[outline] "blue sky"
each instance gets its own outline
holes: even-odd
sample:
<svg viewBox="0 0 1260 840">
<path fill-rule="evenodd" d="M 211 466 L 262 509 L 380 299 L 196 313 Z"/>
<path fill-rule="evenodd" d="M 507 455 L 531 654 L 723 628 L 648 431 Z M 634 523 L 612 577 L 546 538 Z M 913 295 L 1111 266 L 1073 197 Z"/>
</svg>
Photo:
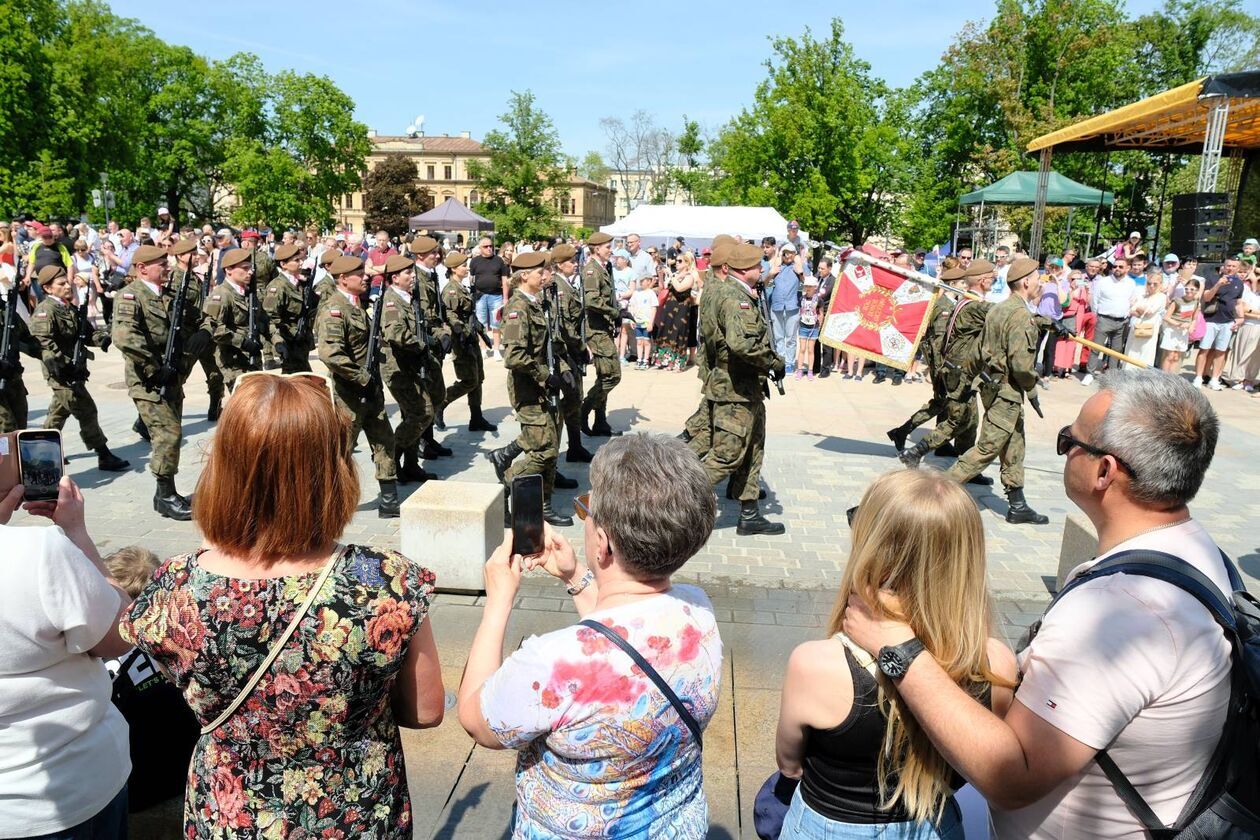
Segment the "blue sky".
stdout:
<svg viewBox="0 0 1260 840">
<path fill-rule="evenodd" d="M 933 66 L 964 22 L 991 17 L 995 0 L 837 2 L 757 3 L 740 0 L 671 3 L 648 0 L 625 6 L 569 2 L 417 2 L 378 0 L 361 4 L 315 0 L 301 3 L 219 0 L 211 5 L 109 0 L 116 15 L 137 18 L 168 42 L 186 45 L 215 60 L 243 50 L 257 54 L 271 73 L 286 68 L 329 76 L 356 101 L 356 118 L 382 134 L 401 134 L 417 115 L 424 114 L 426 134 L 453 134 L 466 130 L 478 139 L 495 126 L 512 90 L 531 89 L 556 126 L 565 150 L 577 157 L 607 144 L 598 119 L 647 109 L 660 124 L 677 131 L 685 113 L 713 132 L 751 101 L 770 52 L 769 35 L 799 34 L 808 25 L 817 36 L 826 34 L 832 16 L 840 16 L 859 57 L 871 63 L 874 74 L 899 87 Z M 1128 0 L 1129 12 L 1139 15 L 1159 5 L 1158 0 Z"/>
</svg>

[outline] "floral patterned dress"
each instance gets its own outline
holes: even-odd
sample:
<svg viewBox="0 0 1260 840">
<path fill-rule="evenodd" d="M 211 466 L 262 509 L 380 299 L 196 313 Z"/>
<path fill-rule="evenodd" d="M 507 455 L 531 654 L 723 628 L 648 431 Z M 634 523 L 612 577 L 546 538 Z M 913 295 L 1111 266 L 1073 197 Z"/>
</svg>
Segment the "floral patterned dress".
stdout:
<svg viewBox="0 0 1260 840">
<path fill-rule="evenodd" d="M 184 812 L 185 840 L 251 838 L 411 838 L 411 813 L 399 733 L 390 704 L 391 689 L 412 638 L 426 615 L 433 595 L 434 574 L 396 552 L 349 545 L 337 556 L 335 568 L 291 639 L 245 702 L 217 730 L 199 739 L 189 770 Z M 299 608 L 321 570 L 298 576 L 253 580 L 222 577 L 200 568 L 197 552 L 167 559 L 134 603 L 121 626 L 122 635 L 161 663 L 204 726 L 230 705 Z"/>
</svg>

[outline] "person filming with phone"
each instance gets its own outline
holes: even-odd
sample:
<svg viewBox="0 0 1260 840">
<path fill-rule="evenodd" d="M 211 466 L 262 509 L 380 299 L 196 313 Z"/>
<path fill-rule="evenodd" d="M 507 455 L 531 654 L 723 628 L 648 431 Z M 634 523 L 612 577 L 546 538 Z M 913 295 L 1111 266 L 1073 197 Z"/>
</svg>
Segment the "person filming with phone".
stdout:
<svg viewBox="0 0 1260 840">
<path fill-rule="evenodd" d="M 469 655 L 457 702 L 460 724 L 484 748 L 517 750 L 515 836 L 704 836 L 708 815 L 702 776 L 702 731 L 716 711 L 722 663 L 721 641 L 709 599 L 699 587 L 671 584 L 671 576 L 703 547 L 712 531 L 717 503 L 700 460 L 679 440 L 658 436 L 634 435 L 615 439 L 600 448 L 590 466 L 591 492 L 575 500 L 575 511 L 584 524 L 585 563 L 578 559 L 569 541 L 538 519 L 536 527 L 544 533 L 540 554 L 522 558 L 509 535 L 485 565 L 486 607 Z M 502 655 L 507 625 L 522 573 L 538 567 L 561 580 L 584 622 L 526 639 L 505 662 Z"/>
</svg>

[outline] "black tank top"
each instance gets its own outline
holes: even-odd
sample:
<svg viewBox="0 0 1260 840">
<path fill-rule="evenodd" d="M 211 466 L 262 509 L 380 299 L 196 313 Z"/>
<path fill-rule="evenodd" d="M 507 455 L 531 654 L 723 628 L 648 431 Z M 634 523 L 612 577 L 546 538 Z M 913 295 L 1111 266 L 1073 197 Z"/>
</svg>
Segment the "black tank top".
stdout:
<svg viewBox="0 0 1260 840">
<path fill-rule="evenodd" d="M 878 688 L 875 678 L 856 662 L 851 651 L 845 646 L 845 659 L 852 677 L 854 699 L 848 717 L 835 727 L 823 730 L 806 727 L 806 741 L 800 790 L 805 803 L 812 809 L 828 819 L 852 824 L 881 824 L 910 821 L 911 817 L 900 804 L 888 810 L 881 810 L 878 780 L 878 759 L 885 735 L 886 719 L 878 705 Z M 966 781 L 955 772 L 950 787 L 956 791 Z M 894 773 L 888 780 L 888 790 L 895 788 L 897 779 Z M 990 693 L 986 687 L 982 701 L 988 707 Z"/>
</svg>

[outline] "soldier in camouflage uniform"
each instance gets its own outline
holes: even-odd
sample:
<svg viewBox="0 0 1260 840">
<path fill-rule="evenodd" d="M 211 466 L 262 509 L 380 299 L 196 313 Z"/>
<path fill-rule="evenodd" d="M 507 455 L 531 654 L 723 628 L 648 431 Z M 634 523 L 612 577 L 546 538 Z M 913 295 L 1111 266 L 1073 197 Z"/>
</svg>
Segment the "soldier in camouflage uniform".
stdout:
<svg viewBox="0 0 1260 840">
<path fill-rule="evenodd" d="M 588 240 L 592 252 L 581 269 L 582 284 L 587 324 L 586 341 L 596 370 L 596 379 L 587 392 L 581 407 L 582 431 L 589 436 L 617 436 L 622 433 L 613 431 L 607 422 L 607 403 L 609 394 L 621 380 L 621 366 L 614 339 L 621 327 L 620 309 L 615 299 L 615 289 L 610 275 L 605 266 L 610 254 L 612 237 L 605 233 L 595 232 Z M 593 410 L 595 417 L 594 424 L 588 424 L 588 418 Z"/>
<path fill-rule="evenodd" d="M 332 376 L 336 402 L 353 417 L 348 444 L 353 446 L 362 430 L 367 434 L 380 490 L 378 501 L 378 518 L 396 518 L 399 514 L 399 501 L 397 493 L 394 434 L 385 412 L 383 388 L 378 377 L 367 370 L 367 353 L 371 330 L 368 315 L 360 304 L 360 296 L 367 291 L 363 261 L 355 257 L 340 256 L 329 265 L 330 274 L 337 280 L 338 289 L 322 298 L 316 320 L 317 352 Z"/>
<path fill-rule="evenodd" d="M 314 348 L 314 334 L 315 300 L 310 306 L 310 312 L 304 304 L 305 286 L 309 281 L 302 273 L 303 250 L 296 244 L 282 244 L 275 251 L 280 273 L 267 285 L 263 294 L 261 305 L 266 316 L 267 328 L 273 351 L 284 373 L 306 372 L 311 370 L 309 355 Z M 300 335 L 298 330 L 304 322 L 305 327 Z"/>
<path fill-rule="evenodd" d="M 337 290 L 337 282 L 327 270 L 328 266 L 342 254 L 338 251 L 330 248 L 322 252 L 318 261 L 317 275 L 322 271 L 324 275 L 316 280 L 315 290 L 317 297 L 320 301 L 330 292 Z"/>
<path fill-rule="evenodd" d="M 542 476 L 544 487 L 543 517 L 546 522 L 558 526 L 572 526 L 573 518 L 556 513 L 551 505 L 558 451 L 558 417 L 550 399 L 558 396 L 564 383 L 561 372 L 550 373 L 546 364 L 548 320 L 542 301 L 545 262 L 550 256 L 540 252 L 526 252 L 515 256 L 512 268 L 521 271 L 520 283 L 505 306 L 501 323 L 504 363 L 509 373 L 511 401 L 522 430 L 514 444 L 491 453 L 490 459 L 502 481 L 509 487 L 516 476 L 536 474 Z M 506 468 L 516 454 L 522 454 L 523 458 Z"/>
<path fill-rule="evenodd" d="M 250 266 L 256 285 L 256 289 L 260 291 L 266 288 L 277 275 L 277 266 L 269 255 L 258 231 L 254 230 L 244 230 L 241 235 L 241 247 L 249 252 Z M 278 366 L 271 339 L 263 328 L 259 333 L 259 338 L 263 345 L 262 355 L 262 369 L 271 370 Z"/>
<path fill-rule="evenodd" d="M 0 377 L 3 381 L 3 387 L 0 391 L 0 433 L 7 433 L 27 428 L 28 418 L 27 390 L 22 379 L 23 369 L 19 359 L 19 352 L 40 359 L 40 346 L 31 338 L 26 324 L 15 309 L 12 316 L 9 357 L 0 359 Z M 3 283 L 4 294 L 0 304 L 7 303 L 9 295 L 21 295 L 25 282 L 20 275 L 13 284 Z"/>
<path fill-rule="evenodd" d="M 422 336 L 418 328 L 416 310 L 420 304 L 414 289 L 415 271 L 410 258 L 395 254 L 386 259 L 381 273 L 383 301 L 381 307 L 382 375 L 400 409 L 401 419 L 394 436 L 398 479 L 400 483 L 422 482 L 439 477 L 422 469 L 419 464 L 419 452 L 422 433 L 433 422 L 432 405 L 425 394 L 424 381 L 429 369 L 428 362 L 438 344 L 427 332 Z"/>
<path fill-rule="evenodd" d="M 442 257 L 436 240 L 427 236 L 418 236 L 409 245 L 415 260 L 415 279 L 414 294 L 419 298 L 429 334 L 437 343 L 437 349 L 426 357 L 423 389 L 429 404 L 430 422 L 423 430 L 423 457 L 429 459 L 452 456 L 452 450 L 438 443 L 434 436 L 434 423 L 438 424 L 442 430 L 446 428 L 441 416 L 445 405 L 446 391 L 442 366 L 442 360 L 452 347 L 452 335 L 444 316 L 436 267 Z"/>
<path fill-rule="evenodd" d="M 468 431 L 497 432 L 497 427 L 482 415 L 482 392 L 485 375 L 479 335 L 485 336 L 484 326 L 477 320 L 474 300 L 462 284 L 469 272 L 466 255 L 452 252 L 444 260 L 447 276 L 442 298 L 446 324 L 452 335 L 452 353 L 456 382 L 447 387 L 443 402 L 447 405 L 467 394 L 470 412 Z"/>
<path fill-rule="evenodd" d="M 220 417 L 224 388 L 223 374 L 218 367 L 214 343 L 210 342 L 202 353 L 196 358 L 187 357 L 187 363 L 183 375 L 183 383 L 187 381 L 195 365 L 200 364 L 205 377 L 209 401 L 207 420 L 214 423 Z M 192 270 L 191 262 L 197 249 L 196 241 L 189 239 L 183 239 L 173 244 L 168 252 L 175 262 L 170 284 L 176 291 L 182 287 L 185 275 Z M 202 282 L 195 278 L 188 286 L 185 313 L 202 313 L 204 320 Z M 209 332 L 211 328 L 203 319 L 203 326 Z"/>
<path fill-rule="evenodd" d="M 251 302 L 249 281 L 251 270 L 249 258 L 250 252 L 244 249 L 232 249 L 224 255 L 221 262 L 225 270 L 225 281 L 214 288 L 206 300 L 204 309 L 216 348 L 218 365 L 223 374 L 228 392 L 233 389 L 236 379 L 241 373 L 262 369 L 262 334 L 265 328 L 260 307 L 256 327 L 257 335 L 251 336 L 248 329 L 249 311 Z"/>
<path fill-rule="evenodd" d="M 38 272 L 38 280 L 46 295 L 32 314 L 30 333 L 40 345 L 45 378 L 52 392 L 43 428 L 62 430 L 68 417 L 72 415 L 78 420 L 83 443 L 98 455 L 98 468 L 104 471 L 119 472 L 127 470 L 130 464 L 114 455 L 107 446 L 107 440 L 99 425 L 96 405 L 86 387 L 88 375 L 87 362 L 93 355 L 85 347 L 93 345 L 107 351 L 111 341 L 107 330 L 90 330 L 79 367 L 74 366 L 75 350 L 80 332 L 80 318 L 86 318 L 86 312 L 80 313 L 74 305 L 74 289 L 67 276 L 64 266 L 59 263 L 46 266 Z"/>
<path fill-rule="evenodd" d="M 765 439 L 765 398 L 768 393 L 767 377 L 782 378 L 785 365 L 771 345 L 768 326 L 758 304 L 756 287 L 761 271 L 761 249 L 744 243 L 730 249 L 727 264 L 729 273 L 728 288 L 714 306 L 713 316 L 702 325 L 701 348 L 711 362 L 703 393 L 709 404 L 713 443 L 702 461 L 713 485 L 730 477 L 732 495 L 740 501 L 741 508 L 737 531 L 738 535 L 784 534 L 784 525 L 766 520 L 759 511 L 760 475 Z"/>
<path fill-rule="evenodd" d="M 711 328 L 715 310 L 723 294 L 729 287 L 727 261 L 730 249 L 740 242 L 733 237 L 723 233 L 713 239 L 709 265 L 704 276 L 697 316 L 699 332 L 704 333 L 706 322 Z M 686 422 L 682 437 L 701 460 L 707 455 L 712 443 L 711 414 L 708 401 L 703 392 L 704 385 L 710 372 L 710 360 L 702 347 L 698 347 L 696 355 L 697 371 L 702 386 L 702 394 L 698 408 Z"/>
<path fill-rule="evenodd" d="M 182 323 L 171 324 L 178 307 L 178 292 L 163 283 L 167 275 L 167 252 L 153 246 L 141 246 L 132 259 L 137 278 L 116 297 L 112 328 L 113 345 L 121 351 L 126 361 L 125 379 L 129 393 L 150 436 L 152 447 L 150 466 L 157 484 L 153 508 L 162 516 L 178 520 L 191 520 L 190 501 L 178 493 L 174 481 L 179 465 L 183 398 L 182 383 L 183 367 L 205 350 L 210 343 L 210 334 L 201 328 L 202 318 L 194 307 L 186 306 Z M 169 329 L 179 329 L 185 358 L 166 364 L 165 353 Z"/>
<path fill-rule="evenodd" d="M 1035 368 L 1039 331 L 1028 306 L 1039 294 L 1037 261 L 1025 258 L 1013 261 L 1006 278 L 1012 295 L 988 312 L 972 364 L 965 368 L 965 375 L 988 374 L 989 380 L 981 383 L 980 393 L 985 415 L 976 445 L 963 454 L 947 471 L 947 475 L 961 482 L 976 476 L 997 457 L 1001 459 L 1001 479 L 1009 504 L 1006 521 L 1012 523 L 1046 524 L 1049 519 L 1029 507 L 1023 494 L 1025 445 L 1023 407 L 1024 395 L 1036 388 L 1038 380 Z"/>
<path fill-rule="evenodd" d="M 561 243 L 550 251 L 555 273 L 551 280 L 560 331 L 564 341 L 564 353 L 572 375 L 573 386 L 562 389 L 560 404 L 561 419 L 568 438 L 566 461 L 573 463 L 589 463 L 594 455 L 583 447 L 581 439 L 582 416 L 581 412 L 583 371 L 589 359 L 589 354 L 583 337 L 585 332 L 585 309 L 580 281 L 577 277 L 576 250 L 572 245 Z"/>
</svg>

